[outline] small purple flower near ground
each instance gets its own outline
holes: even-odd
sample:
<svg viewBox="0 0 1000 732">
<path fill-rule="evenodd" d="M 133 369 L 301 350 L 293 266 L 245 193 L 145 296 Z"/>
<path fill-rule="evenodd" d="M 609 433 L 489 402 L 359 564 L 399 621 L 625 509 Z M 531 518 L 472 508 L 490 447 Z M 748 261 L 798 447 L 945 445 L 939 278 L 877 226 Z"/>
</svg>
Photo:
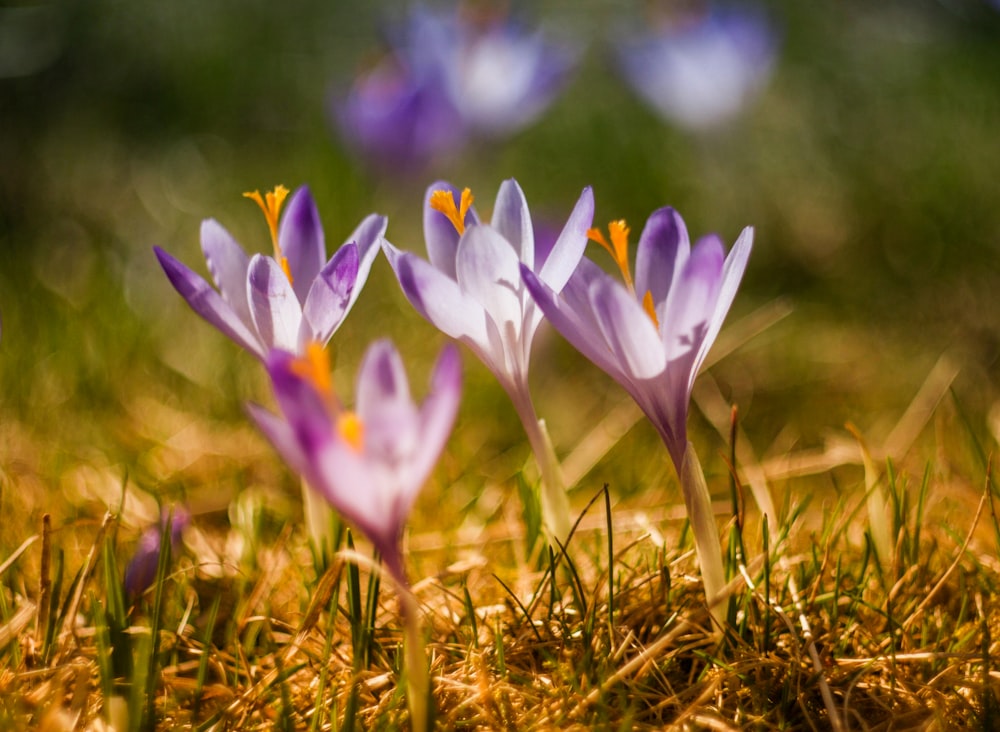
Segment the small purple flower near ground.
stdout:
<svg viewBox="0 0 1000 732">
<path fill-rule="evenodd" d="M 625 78 L 642 99 L 666 120 L 694 130 L 716 126 L 736 116 L 764 85 L 770 75 L 776 55 L 776 33 L 764 13 L 750 5 L 730 8 L 709 5 L 703 10 L 659 19 L 659 23 L 648 24 L 643 30 L 622 34 L 617 53 Z"/>
<path fill-rule="evenodd" d="M 153 249 L 168 278 L 192 309 L 229 338 L 262 360 L 275 347 L 301 354 L 310 342 L 326 343 L 346 317 L 362 289 L 386 226 L 386 218 L 374 214 L 365 218 L 332 257 L 326 261 L 324 234 L 315 203 L 307 187 L 297 189 L 279 223 L 280 208 L 288 192 L 282 185 L 264 197 L 257 192 L 245 195 L 258 203 L 267 219 L 274 248 L 274 257 L 255 253 L 251 258 L 219 223 L 210 218 L 201 224 L 201 246 L 218 291 L 196 273 L 157 246 Z"/>
<path fill-rule="evenodd" d="M 171 551 L 175 553 L 180 544 L 182 534 L 190 521 L 190 515 L 186 509 L 177 506 L 170 513 L 164 512 L 160 522 L 147 528 L 140 537 L 135 553 L 126 568 L 124 576 L 124 587 L 129 597 L 136 598 L 155 582 L 162 547 L 161 543 L 168 516 L 170 517 L 170 533 Z"/>
</svg>

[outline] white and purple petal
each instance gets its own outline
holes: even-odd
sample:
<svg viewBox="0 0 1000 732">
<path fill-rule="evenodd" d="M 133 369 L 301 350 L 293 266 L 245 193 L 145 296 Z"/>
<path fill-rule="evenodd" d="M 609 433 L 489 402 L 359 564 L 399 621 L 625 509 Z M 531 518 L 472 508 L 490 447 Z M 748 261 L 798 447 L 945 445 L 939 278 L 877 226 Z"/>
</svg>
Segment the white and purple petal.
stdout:
<svg viewBox="0 0 1000 732">
<path fill-rule="evenodd" d="M 248 297 L 253 320 L 262 341 L 268 349 L 277 348 L 292 352 L 299 352 L 299 334 L 302 318 L 302 308 L 290 282 L 282 269 L 273 258 L 258 254 L 251 258 L 248 281 Z"/>
<path fill-rule="evenodd" d="M 324 233 L 315 202 L 307 186 L 302 186 L 294 192 L 282 216 L 278 233 L 278 240 L 283 254 L 287 259 L 292 278 L 293 289 L 300 303 L 304 303 L 311 287 L 324 262 L 326 254 Z"/>
<path fill-rule="evenodd" d="M 538 273 L 540 279 L 556 292 L 560 292 L 580 262 L 588 241 L 587 233 L 592 225 L 594 210 L 594 200 L 592 188 L 588 186 L 582 192 L 558 238 L 547 252 L 537 248 L 533 270 Z"/>
<path fill-rule="evenodd" d="M 299 331 L 298 343 L 300 352 L 311 340 L 325 345 L 346 316 L 358 284 L 359 256 L 358 247 L 352 242 L 340 248 L 314 279 L 303 306 L 303 316 Z"/>
<path fill-rule="evenodd" d="M 406 297 L 418 312 L 433 325 L 450 337 L 464 340 L 486 347 L 488 343 L 485 312 L 480 304 L 470 295 L 463 291 L 455 280 L 440 271 L 426 261 L 408 252 L 401 252 L 387 241 L 383 240 L 383 248 Z"/>
<path fill-rule="evenodd" d="M 253 326 L 247 299 L 246 282 L 249 263 L 249 258 L 242 248 L 225 228 L 212 218 L 202 222 L 200 236 L 201 246 L 208 268 L 222 296 L 245 325 Z"/>
<path fill-rule="evenodd" d="M 154 247 L 155 253 L 170 282 L 194 311 L 232 340 L 261 359 L 265 358 L 265 350 L 256 334 L 240 319 L 232 308 L 215 289 L 202 278 L 173 257 L 158 247 Z"/>
<path fill-rule="evenodd" d="M 520 261 L 532 267 L 535 261 L 534 246 L 534 234 L 527 202 L 521 188 L 514 179 L 508 179 L 501 184 L 496 198 L 491 225 L 512 246 Z"/>
</svg>

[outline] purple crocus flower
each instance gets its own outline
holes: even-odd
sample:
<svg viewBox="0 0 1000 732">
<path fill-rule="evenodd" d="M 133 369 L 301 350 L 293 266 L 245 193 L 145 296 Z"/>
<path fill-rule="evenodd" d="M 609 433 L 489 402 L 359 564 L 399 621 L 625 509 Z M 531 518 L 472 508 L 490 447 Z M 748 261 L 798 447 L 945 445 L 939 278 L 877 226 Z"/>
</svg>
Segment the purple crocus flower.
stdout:
<svg viewBox="0 0 1000 732">
<path fill-rule="evenodd" d="M 535 121 L 565 84 L 577 55 L 576 51 L 547 41 L 540 30 L 528 31 L 503 16 L 481 12 L 460 4 L 446 12 L 432 11 L 422 6 L 413 7 L 404 26 L 389 29 L 391 48 L 375 65 L 358 76 L 347 95 L 339 94 L 332 106 L 337 125 L 345 138 L 370 161 L 398 172 L 401 168 L 418 169 L 442 155 L 458 151 L 471 136 L 497 137 L 511 134 Z"/>
<path fill-rule="evenodd" d="M 770 76 L 776 53 L 775 33 L 764 14 L 749 6 L 738 8 L 710 7 L 698 13 L 666 18 L 641 31 L 624 34 L 618 46 L 619 61 L 627 80 L 643 100 L 665 119 L 694 130 L 712 127 L 733 118 L 759 90 Z"/>
<path fill-rule="evenodd" d="M 510 134 L 533 122 L 546 108 L 565 84 L 578 54 L 572 49 L 549 42 L 540 30 L 528 30 L 501 14 L 461 6 L 445 14 L 418 7 L 412 12 L 410 22 L 411 52 L 420 68 L 431 69 L 442 81 L 444 90 L 466 126 L 475 133 L 490 136 Z"/>
<path fill-rule="evenodd" d="M 492 372 L 511 397 L 543 473 L 543 509 L 551 530 L 563 541 L 568 533 L 568 507 L 552 450 L 533 407 L 528 386 L 528 371 L 532 341 L 543 316 L 522 283 L 519 267 L 532 271 L 554 292 L 561 290 L 582 257 L 593 214 L 593 195 L 590 187 L 584 189 L 559 237 L 536 248 L 533 226 L 524 193 L 513 178 L 501 184 L 490 225 L 480 222 L 468 188 L 461 192 L 442 181 L 429 187 L 424 203 L 424 231 L 430 262 L 398 249 L 385 240 L 383 247 L 408 300 L 422 316 L 446 334 L 467 344 Z"/>
<path fill-rule="evenodd" d="M 437 156 L 459 149 L 464 142 L 464 129 L 457 111 L 453 106 L 438 75 L 430 71 L 415 70 L 404 54 L 389 53 L 371 68 L 357 77 L 343 102 L 335 102 L 333 106 L 334 115 L 345 138 L 366 158 L 395 172 L 401 169 L 419 169 Z"/>
<path fill-rule="evenodd" d="M 162 537 L 168 516 L 170 516 L 170 535 L 171 551 L 176 552 L 184 530 L 190 522 L 190 514 L 183 507 L 177 507 L 170 513 L 164 512 L 160 522 L 148 527 L 141 535 L 133 557 L 126 568 L 124 576 L 124 587 L 129 597 L 136 598 L 155 582 L 161 551 Z"/>
<path fill-rule="evenodd" d="M 326 343 L 345 318 L 360 293 L 386 227 L 386 218 L 373 214 L 365 218 L 332 257 L 326 262 L 324 235 L 315 203 L 307 187 L 297 189 L 279 223 L 280 208 L 288 192 L 282 185 L 264 197 L 258 193 L 244 194 L 259 204 L 268 220 L 275 256 L 256 254 L 249 258 L 233 237 L 215 219 L 204 220 L 201 229 L 202 250 L 218 291 L 197 274 L 157 246 L 153 249 L 168 278 L 192 309 L 242 347 L 263 360 L 271 349 L 280 348 L 301 354 L 309 342 Z"/>
<path fill-rule="evenodd" d="M 336 401 L 330 386 L 330 375 L 323 348 L 313 344 L 302 358 L 281 350 L 272 351 L 266 360 L 282 418 L 252 404 L 249 413 L 286 462 L 348 520 L 364 533 L 379 551 L 389 571 L 402 587 L 407 588 L 400 545 L 403 526 L 418 492 L 427 479 L 448 439 L 459 405 L 461 385 L 460 362 L 456 348 L 449 346 L 442 352 L 432 374 L 430 392 L 421 406 L 413 402 L 401 358 L 389 341 L 381 339 L 368 348 L 358 374 L 356 412 L 349 411 Z"/>
<path fill-rule="evenodd" d="M 623 222 L 612 222 L 610 245 L 599 232 L 590 232 L 611 251 L 625 278 L 624 285 L 584 257 L 560 295 L 529 268 L 521 267 L 525 284 L 550 322 L 570 343 L 619 382 L 630 393 L 659 432 L 680 474 L 687 443 L 686 424 L 690 396 L 696 375 L 718 333 L 736 293 L 752 247 L 753 228 L 745 228 L 727 257 L 718 235 L 704 236 L 692 250 L 685 224 L 677 211 L 664 207 L 650 215 L 638 243 L 634 281 L 627 266 L 627 230 Z"/>
<path fill-rule="evenodd" d="M 686 435 L 687 412 L 694 380 L 733 301 L 751 250 L 753 229 L 745 228 L 727 257 L 719 236 L 704 236 L 692 250 L 684 221 L 671 207 L 652 213 L 639 240 L 634 280 L 630 271 L 627 250 L 628 229 L 622 220 L 609 225 L 610 242 L 597 230 L 590 235 L 611 253 L 623 274 L 624 286 L 585 257 L 560 295 L 525 266 L 521 270 L 526 286 L 554 327 L 587 357 L 623 385 L 651 421 L 665 443 L 678 474 L 693 533 L 709 608 L 717 622 L 724 623 L 725 609 L 721 601 L 725 575 L 710 494 L 696 454 Z"/>
</svg>

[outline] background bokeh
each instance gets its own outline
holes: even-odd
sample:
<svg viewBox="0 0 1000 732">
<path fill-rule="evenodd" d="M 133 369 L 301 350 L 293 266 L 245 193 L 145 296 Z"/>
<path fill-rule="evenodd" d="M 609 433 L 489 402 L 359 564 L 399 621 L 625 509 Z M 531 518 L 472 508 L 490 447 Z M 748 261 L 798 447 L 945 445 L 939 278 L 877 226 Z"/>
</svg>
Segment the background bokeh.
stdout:
<svg viewBox="0 0 1000 732">
<path fill-rule="evenodd" d="M 941 353 L 951 350 L 962 369 L 953 389 L 974 414 L 985 415 L 995 397 L 1000 338 L 1000 11 L 980 0 L 763 2 L 779 38 L 773 76 L 740 116 L 700 133 L 671 126 L 638 101 L 615 71 L 615 32 L 647 6 L 602 0 L 527 3 L 512 10 L 579 48 L 578 65 L 564 91 L 536 123 L 510 137 L 476 141 L 419 169 L 372 167 L 339 134 L 330 112 L 387 41 L 385 29 L 403 16 L 397 3 L 62 0 L 0 3 L 0 453 L 7 500 L 42 506 L 81 482 L 80 467 L 128 478 L 152 493 L 194 491 L 211 479 L 218 506 L 247 484 L 293 482 L 245 422 L 243 402 L 269 399 L 259 366 L 187 309 L 161 273 L 150 247 L 157 244 L 204 273 L 197 236 L 202 218 L 217 217 L 251 252 L 268 250 L 267 228 L 242 191 L 308 183 L 316 196 L 330 250 L 370 211 L 388 214 L 390 241 L 422 253 L 421 204 L 425 186 L 441 177 L 472 188 L 486 212 L 501 180 L 516 176 L 536 217 L 560 225 L 585 184 L 595 187 L 598 224 L 625 217 L 637 233 L 649 212 L 667 203 L 680 210 L 694 236 L 716 230 L 730 244 L 745 224 L 757 227 L 754 253 L 731 321 L 781 298 L 793 312 L 713 368 L 723 395 L 739 404 L 744 426 L 757 447 L 821 444 L 826 434 L 852 420 L 865 434 L 879 434 L 902 412 Z M 339 388 L 348 392 L 360 354 L 371 338 L 389 335 L 399 341 L 415 384 L 422 384 L 443 338 L 408 309 L 385 261 L 378 261 L 356 308 L 334 340 Z M 528 458 L 512 407 L 483 367 L 466 357 L 468 391 L 447 472 L 477 496 L 483 474 L 500 474 Z M 624 394 L 552 333 L 536 344 L 533 389 L 561 452 L 569 450 Z M 622 493 L 668 475 L 653 432 L 642 425 L 608 457 Z M 695 438 L 717 451 L 721 442 L 695 417 Z"/>
</svg>

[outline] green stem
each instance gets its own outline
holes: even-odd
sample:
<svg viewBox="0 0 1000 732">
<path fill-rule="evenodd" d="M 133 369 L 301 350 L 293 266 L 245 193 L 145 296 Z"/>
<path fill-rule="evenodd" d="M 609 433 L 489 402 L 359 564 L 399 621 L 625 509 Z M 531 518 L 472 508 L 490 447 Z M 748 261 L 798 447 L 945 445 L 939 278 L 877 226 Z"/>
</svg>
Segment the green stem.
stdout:
<svg viewBox="0 0 1000 732">
<path fill-rule="evenodd" d="M 301 482 L 304 517 L 313 550 L 318 566 L 324 568 L 328 566 L 338 548 L 334 544 L 335 540 L 334 523 L 334 511 L 323 497 L 311 488 L 303 477 Z"/>
<path fill-rule="evenodd" d="M 407 682 L 407 699 L 411 720 L 411 729 L 415 732 L 425 732 L 428 728 L 428 701 L 430 690 L 429 675 L 424 641 L 421 627 L 419 606 L 415 597 L 408 587 L 400 585 L 398 589 L 400 600 L 400 612 L 404 627 L 404 660 Z"/>
<path fill-rule="evenodd" d="M 526 388 L 517 393 L 512 393 L 513 401 L 524 428 L 541 473 L 540 500 L 543 522 L 550 537 L 565 545 L 572 528 L 571 510 L 560 465 L 547 430 L 545 420 L 538 418 Z M 558 545 L 552 540 L 553 547 Z"/>
<path fill-rule="evenodd" d="M 723 600 L 722 593 L 725 586 L 725 574 L 718 529 L 716 522 L 711 498 L 700 462 L 692 444 L 688 441 L 679 475 L 684 499 L 691 526 L 710 613 L 720 628 L 724 627 L 726 616 L 726 604 Z"/>
</svg>

